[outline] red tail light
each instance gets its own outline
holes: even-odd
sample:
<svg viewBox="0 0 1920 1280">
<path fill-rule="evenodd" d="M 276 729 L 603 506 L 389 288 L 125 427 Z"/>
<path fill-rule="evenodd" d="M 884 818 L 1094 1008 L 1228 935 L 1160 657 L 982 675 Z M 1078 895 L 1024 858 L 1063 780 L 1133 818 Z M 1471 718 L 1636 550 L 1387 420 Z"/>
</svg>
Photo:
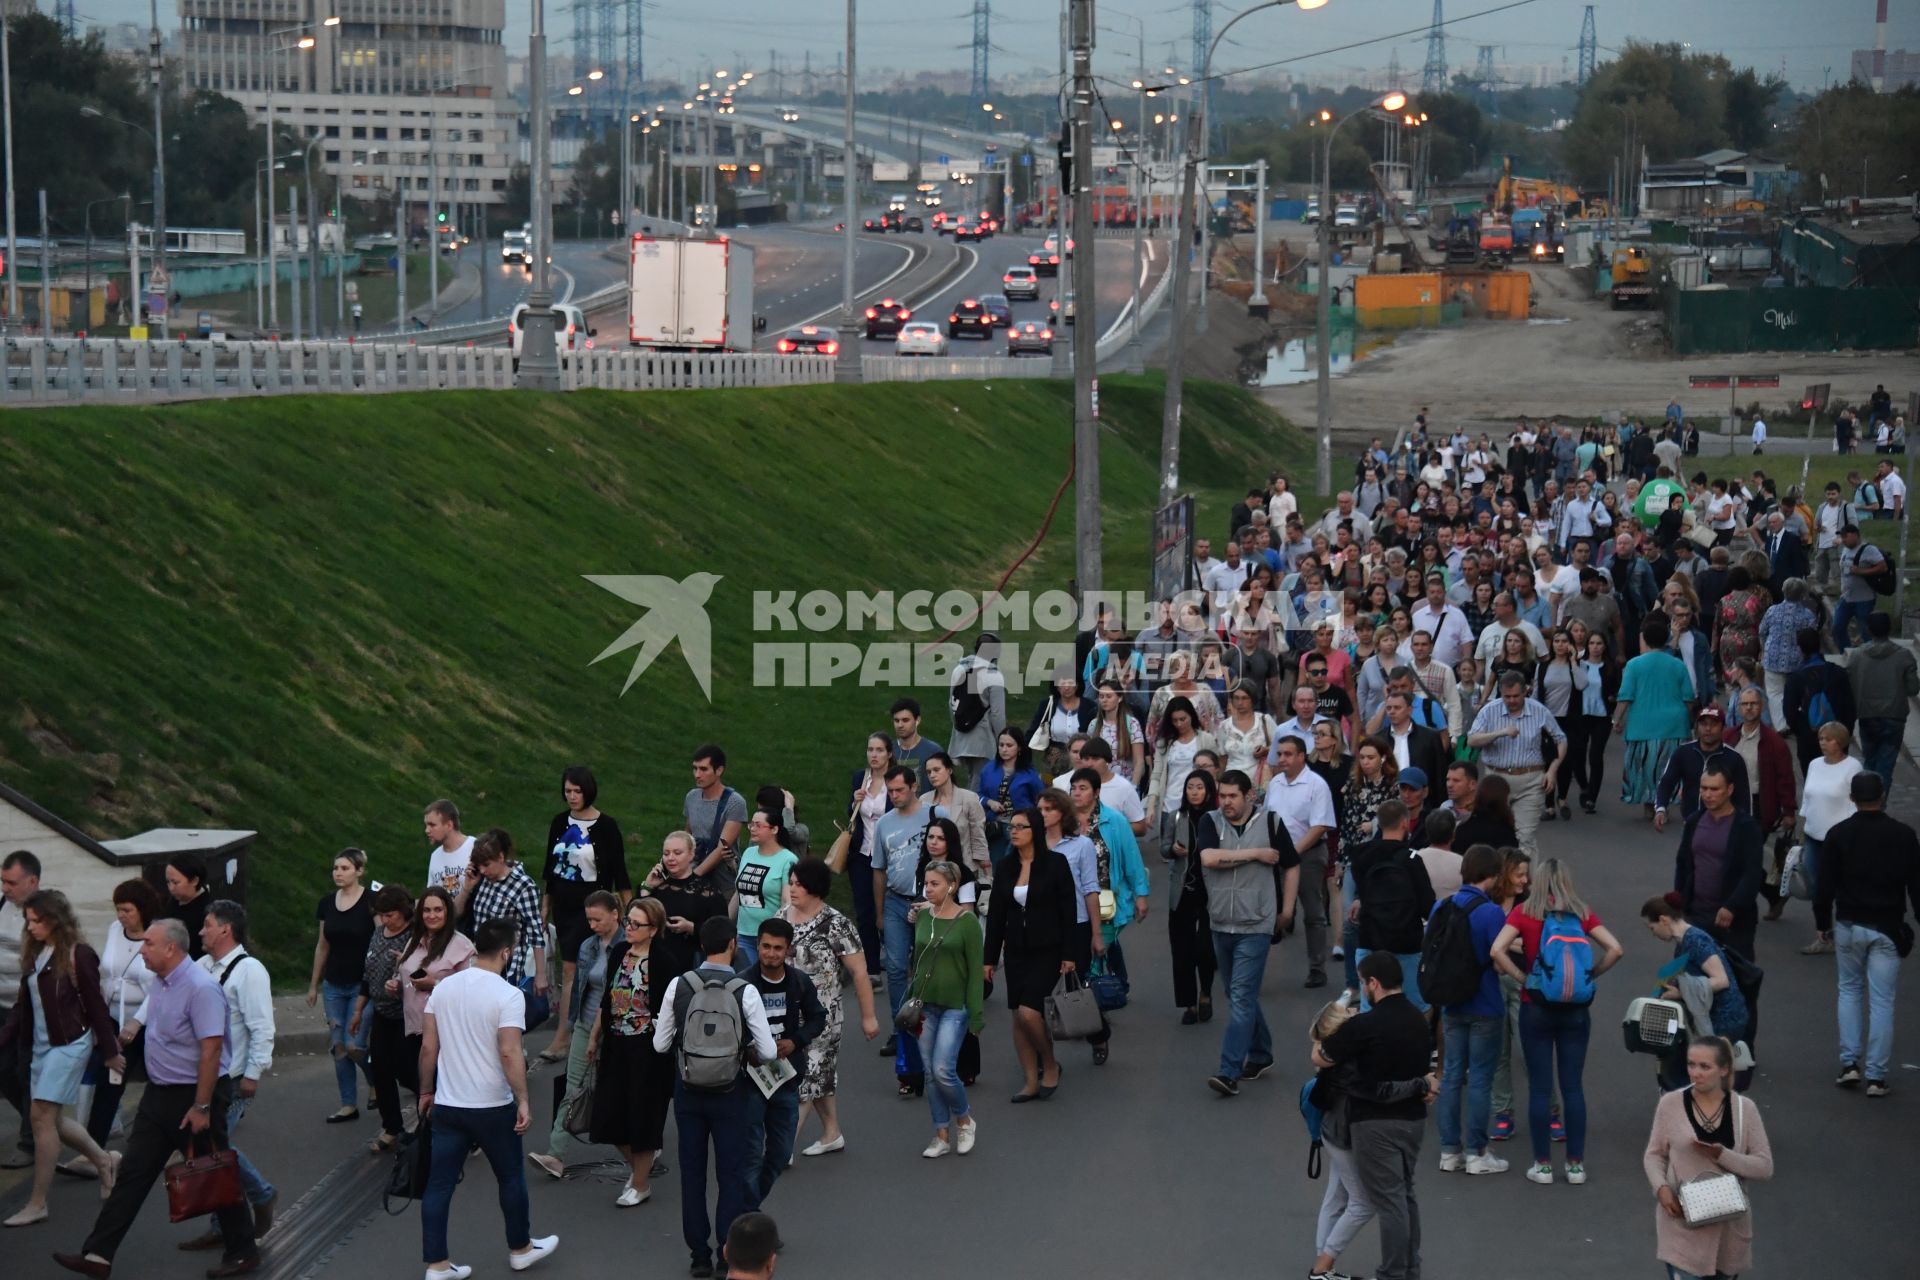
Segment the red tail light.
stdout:
<svg viewBox="0 0 1920 1280">
<path fill-rule="evenodd" d="M 790 353 L 795 350 L 795 344 L 790 340 L 783 338 L 777 342 L 777 351 L 781 353 Z"/>
<path fill-rule="evenodd" d="M 1054 335 L 1052 329 L 1046 329 L 1041 332 L 1041 337 L 1048 340 L 1052 339 Z"/>
<path fill-rule="evenodd" d="M 951 324 L 957 324 L 959 318 L 957 314 L 950 314 L 949 320 Z"/>
<path fill-rule="evenodd" d="M 912 312 L 908 309 L 902 308 L 899 314 L 898 319 L 903 323 L 911 318 Z"/>
<path fill-rule="evenodd" d="M 839 347 L 839 343 L 829 341 L 821 349 L 823 353 L 830 355 L 837 354 Z"/>
<path fill-rule="evenodd" d="M 877 315 L 876 309 L 872 308 L 868 308 L 866 311 L 866 318 L 870 320 L 875 319 Z"/>
<path fill-rule="evenodd" d="M 977 299 L 971 298 L 963 300 L 963 305 L 967 307 L 974 307 L 978 305 Z"/>
</svg>

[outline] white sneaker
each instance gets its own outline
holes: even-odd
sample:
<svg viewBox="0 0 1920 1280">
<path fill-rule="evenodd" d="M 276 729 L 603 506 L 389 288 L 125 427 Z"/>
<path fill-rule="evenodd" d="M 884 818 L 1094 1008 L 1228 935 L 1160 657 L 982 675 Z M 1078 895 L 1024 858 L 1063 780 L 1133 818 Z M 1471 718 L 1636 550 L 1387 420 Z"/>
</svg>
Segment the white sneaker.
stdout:
<svg viewBox="0 0 1920 1280">
<path fill-rule="evenodd" d="M 952 1149 L 948 1141 L 936 1135 L 922 1152 L 923 1158 L 939 1158 L 949 1153 Z"/>
<path fill-rule="evenodd" d="M 956 1126 L 956 1149 L 958 1154 L 963 1155 L 969 1154 L 974 1148 L 977 1138 L 977 1120 L 970 1118 L 965 1124 Z"/>
<path fill-rule="evenodd" d="M 642 1191 L 635 1188 L 629 1183 L 617 1198 L 615 1203 L 619 1207 L 633 1207 L 646 1202 L 651 1199 L 651 1190 Z"/>
<path fill-rule="evenodd" d="M 460 1264 L 452 1264 L 445 1269 L 431 1268 L 425 1269 L 425 1280 L 465 1280 L 472 1275 L 472 1267 Z"/>
<path fill-rule="evenodd" d="M 526 1253 L 518 1254 L 510 1253 L 510 1265 L 513 1270 L 526 1270 L 553 1253 L 557 1248 L 560 1241 L 558 1235 L 530 1239 L 530 1249 Z"/>
<path fill-rule="evenodd" d="M 526 1155 L 528 1160 L 554 1180 L 560 1180 L 565 1177 L 566 1167 L 563 1162 L 550 1154 L 530 1152 Z"/>
<path fill-rule="evenodd" d="M 1505 1172 L 1509 1167 L 1508 1161 L 1484 1151 L 1468 1159 L 1465 1166 L 1465 1172 L 1471 1175 L 1495 1174 Z"/>
<path fill-rule="evenodd" d="M 1551 1185 L 1554 1181 L 1554 1171 L 1550 1163 L 1535 1163 L 1529 1167 L 1526 1173 L 1527 1180 L 1544 1185 Z"/>
<path fill-rule="evenodd" d="M 1572 1185 L 1583 1185 L 1587 1180 L 1587 1174 L 1582 1163 L 1568 1162 L 1565 1167 L 1565 1174 L 1567 1182 Z"/>
<path fill-rule="evenodd" d="M 807 1157 L 815 1157 L 842 1151 L 845 1145 L 844 1133 L 830 1142 L 825 1142 L 817 1140 L 801 1151 L 801 1155 Z"/>
<path fill-rule="evenodd" d="M 1461 1171 L 1465 1165 L 1465 1156 L 1461 1153 L 1447 1153 L 1443 1152 L 1440 1157 L 1439 1168 L 1442 1173 Z"/>
</svg>

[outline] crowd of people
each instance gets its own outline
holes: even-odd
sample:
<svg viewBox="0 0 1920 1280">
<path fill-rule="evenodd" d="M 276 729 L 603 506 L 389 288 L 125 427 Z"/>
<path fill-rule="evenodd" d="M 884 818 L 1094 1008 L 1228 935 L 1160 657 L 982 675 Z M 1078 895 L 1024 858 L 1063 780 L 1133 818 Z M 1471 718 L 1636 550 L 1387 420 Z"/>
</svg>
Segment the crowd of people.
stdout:
<svg viewBox="0 0 1920 1280">
<path fill-rule="evenodd" d="M 1813 955 L 1835 954 L 1839 1085 L 1889 1094 L 1894 982 L 1920 907 L 1920 841 L 1884 807 L 1918 669 L 1875 604 L 1893 571 L 1859 526 L 1905 509 L 1891 466 L 1811 507 L 1764 475 L 1681 478 L 1689 431 L 1676 415 L 1658 429 L 1520 424 L 1505 443 L 1415 432 L 1408 454 L 1368 449 L 1351 490 L 1311 521 L 1279 475 L 1235 509 L 1221 558 L 1197 539 L 1194 592 L 1164 603 L 1142 631 L 1102 611 L 1029 709 L 1010 704 L 995 635 L 982 633 L 947 689 L 948 745 L 925 736 L 920 701 L 898 697 L 836 795 L 841 835 L 818 845 L 781 784 L 735 791 L 722 745 L 697 746 L 679 819 L 644 876 L 589 767 L 565 768 L 545 841 L 524 862 L 505 829 L 468 836 L 452 800 L 426 806 L 420 889 L 366 883 L 367 855 L 342 849 L 318 905 L 307 1001 L 327 1013 L 341 1126 L 377 1114 L 374 1156 L 423 1145 L 431 1155 L 421 1211 L 426 1280 L 466 1277 L 446 1233 L 450 1200 L 469 1151 L 482 1153 L 498 1181 L 510 1266 L 524 1270 L 559 1248 L 532 1228 L 527 1172 L 564 1180 L 582 1143 L 619 1151 L 623 1211 L 653 1200 L 672 1123 L 689 1274 L 771 1255 L 778 1237 L 761 1211 L 791 1166 L 845 1151 L 839 1054 L 871 1041 L 892 1061 L 896 1095 L 927 1106 L 926 1159 L 968 1156 L 982 1139 L 974 1095 L 990 1054 L 1018 1066 L 1012 1105 L 1042 1104 L 1063 1089 L 1070 1042 L 1108 1064 L 1129 994 L 1128 930 L 1164 913 L 1179 1024 L 1224 1023 L 1205 1087 L 1223 1100 L 1296 1059 L 1267 1021 L 1260 995 L 1276 942 L 1302 931 L 1301 986 L 1339 992 L 1314 1021 L 1309 1092 L 1331 1163 L 1310 1275 L 1330 1280 L 1363 1225 L 1379 1223 L 1383 1280 L 1419 1275 L 1417 1173 L 1429 1110 L 1437 1120 L 1440 1172 L 1496 1176 L 1524 1115 L 1532 1183 L 1587 1182 L 1584 1066 L 1598 982 L 1626 951 L 1542 832 L 1619 805 L 1676 848 L 1672 880 L 1649 886 L 1641 921 L 1673 959 L 1666 988 L 1689 1011 L 1688 1029 L 1663 1056 L 1645 1171 L 1659 1200 L 1658 1254 L 1675 1280 L 1735 1275 L 1750 1262 L 1750 1230 L 1690 1220 L 1682 1192 L 1704 1174 L 1764 1180 L 1773 1168 L 1761 1115 L 1744 1096 L 1758 1050 L 1758 925 L 1810 899 Z M 182 1134 L 229 1146 L 273 1064 L 274 1020 L 266 965 L 246 951 L 247 917 L 190 854 L 115 890 L 116 922 L 95 949 L 29 852 L 6 857 L 0 932 L 6 1095 L 21 1112 L 32 1197 L 6 1227 L 39 1224 L 62 1146 L 107 1200 L 69 1269 L 101 1278 Z M 210 1277 L 257 1269 L 279 1193 L 241 1151 L 242 1197 L 180 1246 L 221 1250 Z M 526 1145 L 542 1065 L 560 1081 L 541 1150 Z M 118 1116 L 127 1079 L 146 1082 L 132 1119 Z M 844 875 L 852 913 L 828 902 Z"/>
</svg>

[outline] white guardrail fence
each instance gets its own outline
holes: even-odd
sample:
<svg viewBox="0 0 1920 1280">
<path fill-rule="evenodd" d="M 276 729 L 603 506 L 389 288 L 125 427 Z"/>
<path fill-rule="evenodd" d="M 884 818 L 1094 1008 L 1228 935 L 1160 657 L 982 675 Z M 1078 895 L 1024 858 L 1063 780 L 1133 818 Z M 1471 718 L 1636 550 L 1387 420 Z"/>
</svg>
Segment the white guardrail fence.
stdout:
<svg viewBox="0 0 1920 1280">
<path fill-rule="evenodd" d="M 509 348 L 321 342 L 199 341 L 159 344 L 110 339 L 7 339 L 0 346 L 0 407 L 85 403 L 141 403 L 240 396 L 303 394 L 367 394 L 400 391 L 513 389 L 515 376 Z M 569 360 L 561 369 L 564 388 L 627 391 L 797 386 L 834 381 L 836 361 L 820 355 L 663 353 L 598 349 Z M 863 378 L 876 382 L 1052 376 L 1051 361 L 1042 358 L 864 356 Z"/>
</svg>

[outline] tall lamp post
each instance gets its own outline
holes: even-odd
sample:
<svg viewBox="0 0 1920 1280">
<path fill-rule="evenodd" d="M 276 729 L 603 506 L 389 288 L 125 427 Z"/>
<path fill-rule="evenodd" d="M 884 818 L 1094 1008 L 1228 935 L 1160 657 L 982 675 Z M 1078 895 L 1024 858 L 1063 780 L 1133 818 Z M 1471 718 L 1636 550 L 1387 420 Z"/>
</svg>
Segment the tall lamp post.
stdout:
<svg viewBox="0 0 1920 1280">
<path fill-rule="evenodd" d="M 1197 173 L 1206 144 L 1205 90 L 1211 79 L 1211 60 L 1220 42 L 1236 24 L 1255 13 L 1291 4 L 1304 11 L 1324 7 L 1329 0 L 1265 0 L 1231 17 L 1215 34 L 1198 73 L 1199 88 L 1190 104 L 1186 138 L 1187 143 L 1173 257 L 1174 266 L 1172 335 L 1168 355 L 1162 429 L 1159 506 L 1164 506 L 1177 496 L 1181 407 L 1184 373 L 1184 345 L 1187 333 L 1195 226 Z"/>
<path fill-rule="evenodd" d="M 857 0 L 846 0 L 846 33 L 843 136 L 843 180 L 844 218 L 842 307 L 838 326 L 840 346 L 835 373 L 836 381 L 852 383 L 863 379 L 862 353 L 863 339 L 855 312 L 858 161 L 855 145 L 857 24 L 856 17 Z"/>
<path fill-rule="evenodd" d="M 1391 112 L 1402 110 L 1407 101 L 1405 93 L 1393 92 L 1377 98 L 1329 125 L 1324 134 L 1321 159 L 1320 218 L 1318 224 L 1316 422 L 1317 427 L 1316 492 L 1324 497 L 1332 491 L 1330 320 L 1329 275 L 1333 213 L 1330 172 L 1332 144 L 1339 129 L 1354 118 L 1380 110 Z M 1331 121 L 1331 113 L 1322 111 L 1320 121 Z"/>
<path fill-rule="evenodd" d="M 523 348 L 515 385 L 526 389 L 559 390 L 560 378 L 554 321 L 549 258 L 551 251 L 551 194 L 552 184 L 547 93 L 546 39 L 544 27 L 544 0 L 532 0 L 529 46 L 530 74 L 530 129 L 533 161 L 530 183 L 534 229 L 533 244 L 533 286 L 523 324 Z"/>
</svg>

